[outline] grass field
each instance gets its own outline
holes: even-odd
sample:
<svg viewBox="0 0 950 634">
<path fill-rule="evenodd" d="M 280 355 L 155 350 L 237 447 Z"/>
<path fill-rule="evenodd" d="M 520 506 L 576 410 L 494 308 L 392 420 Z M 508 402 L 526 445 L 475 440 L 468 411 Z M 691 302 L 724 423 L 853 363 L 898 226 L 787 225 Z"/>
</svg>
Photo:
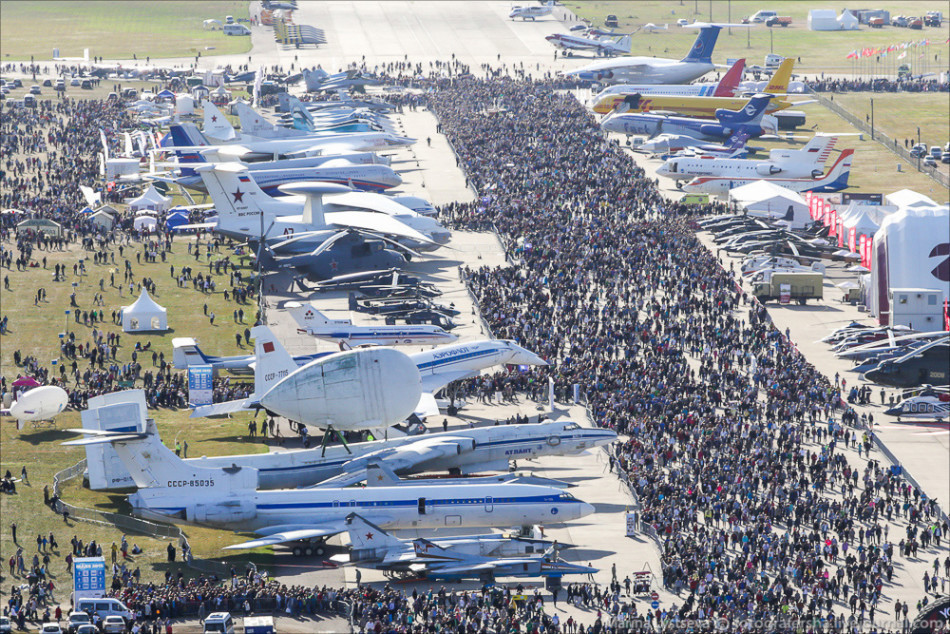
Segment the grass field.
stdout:
<svg viewBox="0 0 950 634">
<path fill-rule="evenodd" d="M 133 1 L 90 1 L 82 2 L 52 0 L 40 2 L 0 2 L 0 35 L 3 62 L 29 60 L 32 56 L 38 61 L 51 60 L 53 49 L 58 48 L 63 57 L 82 57 L 84 48 L 90 48 L 90 56 L 102 56 L 108 59 L 155 58 L 196 56 L 200 50 L 202 56 L 241 53 L 251 49 L 251 37 L 225 36 L 221 31 L 205 31 L 202 23 L 204 19 L 214 18 L 223 21 L 227 14 L 236 18 L 249 18 L 249 3 L 245 0 L 220 0 L 213 3 L 201 3 L 181 0 L 157 2 Z"/>
<path fill-rule="evenodd" d="M 911 62 L 914 72 L 946 70 L 948 49 L 944 43 L 950 32 L 950 21 L 938 29 L 926 27 L 921 31 L 892 27 L 871 29 L 864 26 L 858 31 L 834 32 L 814 32 L 807 29 L 807 16 L 810 9 L 841 8 L 823 1 L 801 0 L 764 4 L 756 0 L 709 1 L 687 0 L 663 2 L 645 0 L 636 2 L 620 1 L 565 1 L 563 5 L 597 26 L 603 26 L 607 13 L 618 16 L 620 32 L 631 32 L 647 23 L 670 24 L 668 32 L 635 34 L 632 39 L 632 54 L 680 58 L 686 53 L 696 36 L 695 30 L 679 28 L 676 24 L 677 19 L 739 23 L 742 17 L 750 15 L 760 9 L 775 9 L 780 15 L 793 17 L 793 24 L 787 28 L 769 28 L 759 24 L 751 28 L 739 27 L 721 32 L 713 57 L 714 62 L 724 64 L 727 58 L 747 58 L 749 64 L 762 64 L 765 55 L 771 52 L 801 59 L 794 72 L 813 76 L 823 72 L 852 73 L 852 62 L 844 57 L 852 50 L 867 47 L 878 47 L 930 38 L 929 59 L 920 59 L 910 55 L 899 63 Z M 873 8 L 890 10 L 892 15 L 922 15 L 932 9 L 948 13 L 945 1 L 927 0 L 911 3 L 890 0 L 873 4 Z M 895 71 L 897 64 L 895 53 L 867 67 L 874 72 Z"/>
<path fill-rule="evenodd" d="M 93 294 L 99 291 L 99 279 L 104 280 L 106 323 L 97 327 L 106 332 L 122 332 L 110 320 L 111 311 L 131 302 L 127 285 L 122 292 L 109 286 L 110 269 L 121 271 L 126 257 L 131 261 L 136 281 L 148 275 L 158 284 L 156 300 L 168 309 L 170 331 L 163 334 L 137 335 L 122 334 L 119 363 L 128 363 L 135 341 L 151 342 L 153 350 L 163 351 L 170 362 L 171 339 L 186 333 L 205 342 L 206 347 L 219 354 L 236 354 L 242 351 L 233 337 L 253 321 L 254 304 L 244 305 L 246 324 L 234 323 L 233 311 L 238 305 L 224 300 L 223 291 L 228 285 L 228 277 L 216 276 L 219 292 L 206 296 L 189 285 L 179 290 L 169 274 L 169 267 L 193 266 L 195 271 L 209 272 L 203 253 L 199 264 L 188 253 L 186 242 L 195 238 L 178 238 L 173 245 L 173 252 L 165 263 L 137 264 L 135 253 L 141 251 L 141 245 L 125 246 L 125 257 L 116 256 L 118 266 L 95 264 L 75 246 L 70 252 L 34 252 L 38 262 L 46 255 L 48 268 L 37 267 L 24 272 L 3 270 L 10 279 L 11 290 L 2 290 L 2 313 L 9 316 L 11 332 L 0 339 L 0 365 L 5 376 L 12 380 L 18 373 L 12 362 L 14 350 L 37 357 L 42 365 L 49 367 L 53 358 L 59 358 L 59 333 L 63 331 L 72 282 L 77 282 L 77 301 L 84 310 L 90 308 Z M 51 484 L 54 473 L 79 461 L 85 455 L 81 449 L 61 447 L 59 443 L 73 436 L 64 429 L 81 426 L 79 412 L 68 412 L 58 417 L 55 430 L 26 429 L 18 433 L 12 419 L 4 418 L 0 430 L 0 471 L 17 473 L 26 465 L 32 487 L 20 486 L 18 495 L 0 497 L 0 555 L 4 561 L 14 552 L 9 524 L 18 523 L 20 543 L 53 530 L 62 546 L 74 533 L 87 542 L 93 538 L 107 546 L 121 538 L 120 532 L 112 527 L 74 522 L 65 530 L 61 519 L 41 505 L 43 484 Z M 188 411 L 150 410 L 167 445 L 172 446 L 176 439 L 189 442 L 189 456 L 264 452 L 264 444 L 245 441 L 249 413 L 230 420 L 191 420 Z M 269 561 L 264 551 L 223 557 L 221 547 L 238 540 L 232 532 L 187 527 L 188 534 L 196 557 L 237 562 L 240 570 L 249 556 L 262 563 Z M 86 491 L 77 481 L 69 484 L 62 497 L 68 502 L 105 511 L 128 511 L 123 496 Z M 132 535 L 128 541 L 137 543 L 147 551 L 135 564 L 141 566 L 143 579 L 160 580 L 165 570 L 165 542 Z M 82 343 L 90 341 L 92 328 L 69 321 L 69 328 Z M 52 282 L 52 267 L 57 262 L 66 264 L 69 274 L 65 282 Z M 72 276 L 72 264 L 84 256 L 88 273 L 81 277 Z M 34 290 L 41 287 L 48 291 L 47 301 L 33 305 Z M 203 312 L 203 304 L 217 315 L 213 326 Z M 139 358 L 145 370 L 152 368 L 150 355 Z M 57 574 L 63 571 L 63 549 L 54 570 Z M 11 579 L 0 576 L 0 588 L 6 590 Z M 56 582 L 61 586 L 67 582 L 61 575 Z M 227 252 L 212 255 L 213 259 L 226 256 Z M 36 546 L 25 551 L 31 556 Z"/>
</svg>

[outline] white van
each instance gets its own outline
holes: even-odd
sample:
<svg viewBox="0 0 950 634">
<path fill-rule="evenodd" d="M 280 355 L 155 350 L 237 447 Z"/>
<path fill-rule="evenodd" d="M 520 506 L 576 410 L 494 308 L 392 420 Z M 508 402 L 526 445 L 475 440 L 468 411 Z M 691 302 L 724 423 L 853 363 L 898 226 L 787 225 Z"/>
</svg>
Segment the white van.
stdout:
<svg viewBox="0 0 950 634">
<path fill-rule="evenodd" d="M 243 25 L 239 24 L 225 24 L 222 28 L 223 33 L 230 36 L 248 36 L 252 33 L 249 28 Z"/>
<path fill-rule="evenodd" d="M 91 616 L 95 614 L 103 619 L 108 616 L 120 616 L 128 622 L 132 620 L 133 616 L 132 612 L 118 599 L 106 597 L 100 598 L 87 598 L 79 599 L 74 607 L 74 611 L 79 612 L 84 612 Z"/>
<path fill-rule="evenodd" d="M 768 19 L 772 17 L 777 17 L 777 12 L 769 10 L 759 10 L 747 19 L 752 23 L 764 23 Z"/>
<path fill-rule="evenodd" d="M 232 616 L 229 612 L 216 612 L 208 615 L 204 622 L 203 634 L 234 634 L 234 624 Z"/>
</svg>

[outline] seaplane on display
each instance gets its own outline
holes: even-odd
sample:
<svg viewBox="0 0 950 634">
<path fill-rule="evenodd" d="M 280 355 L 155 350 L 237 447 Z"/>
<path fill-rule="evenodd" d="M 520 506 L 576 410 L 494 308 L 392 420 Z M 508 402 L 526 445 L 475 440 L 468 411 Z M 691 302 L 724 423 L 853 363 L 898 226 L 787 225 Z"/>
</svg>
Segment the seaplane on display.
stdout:
<svg viewBox="0 0 950 634">
<path fill-rule="evenodd" d="M 848 148 L 842 152 L 838 159 L 825 174 L 810 178 L 766 178 L 762 176 L 748 177 L 727 177 L 705 176 L 697 177 L 682 186 L 682 190 L 688 193 L 702 193 L 722 196 L 727 195 L 730 190 L 756 181 L 767 180 L 781 186 L 797 192 L 809 191 L 818 192 L 834 192 L 847 188 L 854 151 Z"/>
<path fill-rule="evenodd" d="M 419 256 L 414 249 L 435 250 L 449 241 L 451 234 L 434 219 L 419 214 L 389 198 L 364 192 L 351 192 L 347 186 L 317 182 L 301 182 L 280 186 L 288 196 L 276 199 L 267 196 L 250 177 L 246 169 L 237 163 L 199 165 L 196 170 L 202 178 L 219 214 L 218 222 L 184 226 L 188 228 L 211 228 L 226 235 L 265 244 L 268 268 L 303 268 L 307 276 L 323 280 L 350 273 L 394 269 L 406 264 L 402 252 Z M 281 253 L 291 253 L 295 260 L 275 261 Z M 366 248 L 361 233 L 372 236 L 374 244 Z M 335 195 L 328 206 L 324 196 Z M 396 249 L 376 249 L 388 245 Z"/>
<path fill-rule="evenodd" d="M 396 529 L 490 526 L 505 527 L 553 522 L 561 523 L 594 513 L 594 507 L 557 488 L 510 483 L 494 484 L 432 485 L 258 490 L 258 469 L 233 465 L 222 468 L 210 468 L 183 461 L 161 443 L 149 443 L 147 434 L 130 432 L 123 434 L 106 434 L 64 443 L 68 445 L 110 444 L 139 489 L 128 498 L 134 515 L 164 522 L 193 524 L 258 534 L 259 538 L 226 547 L 231 550 L 288 543 L 307 543 L 312 553 L 314 540 L 321 545 L 326 538 L 348 530 L 346 519 L 353 512 L 383 528 Z"/>
<path fill-rule="evenodd" d="M 563 50 L 565 55 L 572 56 L 574 51 L 592 51 L 599 55 L 610 56 L 629 53 L 631 49 L 631 39 L 630 35 L 615 36 L 605 35 L 594 37 L 579 35 L 558 33 L 545 36 L 546 40 L 557 48 Z"/>
<path fill-rule="evenodd" d="M 508 16 L 512 20 L 520 17 L 523 21 L 530 20 L 534 21 L 538 18 L 552 14 L 553 9 L 556 4 L 555 0 L 550 0 L 543 5 L 513 6 Z"/>
<path fill-rule="evenodd" d="M 634 113 L 663 112 L 704 119 L 714 119 L 718 109 L 739 110 L 747 103 L 748 97 L 737 96 L 733 97 L 724 96 L 672 95 L 662 94 L 662 86 L 657 86 L 655 92 L 646 93 L 634 92 L 617 93 L 608 95 L 596 103 L 592 109 L 599 114 L 607 114 L 611 112 Z M 793 59 L 786 59 L 783 63 L 784 70 L 780 69 L 776 74 L 776 82 L 762 93 L 773 95 L 766 108 L 766 114 L 813 101 L 792 102 L 777 96 L 787 85 L 793 63 Z"/>
<path fill-rule="evenodd" d="M 579 68 L 562 72 L 566 76 L 606 84 L 685 84 L 715 69 L 716 65 L 712 62 L 711 57 L 721 29 L 726 26 L 742 26 L 738 25 L 693 23 L 683 28 L 700 28 L 699 34 L 685 57 L 680 60 L 649 57 L 621 57 L 615 59 L 595 62 Z M 546 39 L 554 37 L 578 37 L 576 36 L 550 36 Z M 629 47 L 622 52 L 629 52 Z"/>
<path fill-rule="evenodd" d="M 765 115 L 765 109 L 772 96 L 763 94 L 751 97 L 741 110 L 735 111 L 721 109 L 716 112 L 717 122 L 702 119 L 654 114 L 628 113 L 613 113 L 604 117 L 600 124 L 601 129 L 607 132 L 615 132 L 625 134 L 629 136 L 638 134 L 653 137 L 663 133 L 688 136 L 703 140 L 726 139 L 742 131 L 752 137 L 758 137 L 777 130 L 777 122 L 774 117 Z"/>
<path fill-rule="evenodd" d="M 606 87 L 590 99 L 589 104 L 594 111 L 603 114 L 608 114 L 613 107 L 608 100 L 630 94 L 653 95 L 700 96 L 733 97 L 739 85 L 745 64 L 746 59 L 739 59 L 727 71 L 717 83 L 669 84 L 619 84 Z"/>
<path fill-rule="evenodd" d="M 721 177 L 748 178 L 762 177 L 767 180 L 779 174 L 784 178 L 813 178 L 821 176 L 824 172 L 825 165 L 838 139 L 835 135 L 817 134 L 800 149 L 792 149 L 780 148 L 771 150 L 768 160 L 708 157 L 671 157 L 657 168 L 657 174 L 679 181 L 708 176 Z"/>
<path fill-rule="evenodd" d="M 616 442 L 617 434 L 610 430 L 584 427 L 569 421 L 549 421 L 541 423 L 490 426 L 408 436 L 395 428 L 388 429 L 388 439 L 319 448 L 253 454 L 187 458 L 185 464 L 209 468 L 244 467 L 256 469 L 258 477 L 256 489 L 273 489 L 307 487 L 324 484 L 330 487 L 344 487 L 366 481 L 368 486 L 376 485 L 379 479 L 367 477 L 372 468 L 402 475 L 442 472 L 457 476 L 498 472 L 508 473 L 512 463 L 548 456 L 578 455 L 590 449 Z M 128 433 L 147 433 L 149 444 L 162 445 L 154 420 L 149 418 L 143 390 L 126 390 L 89 399 L 88 409 L 82 412 L 83 433 L 100 436 Z M 86 447 L 90 489 L 111 490 L 136 486 L 127 471 L 109 445 L 94 444 Z M 384 481 L 393 485 L 391 476 Z"/>
<path fill-rule="evenodd" d="M 370 345 L 409 345 L 413 344 L 430 345 L 446 344 L 457 341 L 458 337 L 435 325 L 368 325 L 362 326 L 354 325 L 350 319 L 330 319 L 309 303 L 289 302 L 282 306 L 298 324 L 298 333 L 307 334 L 322 340 L 336 342 L 343 346 L 352 347 Z"/>
<path fill-rule="evenodd" d="M 389 576 L 422 577 L 432 580 L 478 579 L 484 582 L 491 582 L 497 577 L 560 577 L 566 574 L 594 574 L 598 569 L 564 562 L 559 559 L 559 551 L 570 546 L 563 546 L 551 541 L 518 536 L 508 536 L 494 533 L 433 539 L 420 538 L 409 540 L 396 538 L 355 513 L 346 517 L 350 545 L 348 553 L 331 557 L 333 562 L 382 570 Z"/>
</svg>

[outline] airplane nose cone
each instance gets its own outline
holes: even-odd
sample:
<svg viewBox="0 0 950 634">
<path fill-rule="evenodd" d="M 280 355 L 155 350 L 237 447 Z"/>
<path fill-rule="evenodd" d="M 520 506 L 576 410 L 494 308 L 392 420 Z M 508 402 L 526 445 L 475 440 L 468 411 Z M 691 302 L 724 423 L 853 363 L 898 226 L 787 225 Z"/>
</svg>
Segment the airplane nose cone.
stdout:
<svg viewBox="0 0 950 634">
<path fill-rule="evenodd" d="M 593 505 L 585 502 L 580 503 L 580 509 L 578 517 L 585 517 L 595 513 L 595 509 Z"/>
<path fill-rule="evenodd" d="M 525 365 L 546 366 L 550 364 L 537 355 L 514 343 L 509 343 L 513 354 L 511 359 L 508 363 L 512 364 Z"/>
<path fill-rule="evenodd" d="M 405 353 L 389 348 L 372 348 L 343 352 L 312 362 L 273 386 L 260 400 L 261 405 L 269 411 L 303 423 L 324 428 L 331 425 L 338 430 L 362 429 L 392 425 L 408 417 L 415 409 L 421 395 L 421 379 L 416 365 Z"/>
</svg>

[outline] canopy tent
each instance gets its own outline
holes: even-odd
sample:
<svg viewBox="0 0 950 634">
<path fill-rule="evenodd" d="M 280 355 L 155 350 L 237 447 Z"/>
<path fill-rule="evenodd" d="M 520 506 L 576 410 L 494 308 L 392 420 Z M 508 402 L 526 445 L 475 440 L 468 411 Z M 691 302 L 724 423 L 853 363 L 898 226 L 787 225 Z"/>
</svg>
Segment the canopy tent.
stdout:
<svg viewBox="0 0 950 634">
<path fill-rule="evenodd" d="M 852 14 L 849 10 L 843 10 L 841 14 L 836 19 L 839 30 L 855 30 L 859 29 L 859 21 L 857 17 Z"/>
<path fill-rule="evenodd" d="M 791 228 L 802 228 L 811 221 L 808 204 L 802 196 L 798 193 L 766 180 L 759 180 L 730 190 L 729 199 L 747 211 L 749 215 L 774 219 L 778 220 L 786 224 Z"/>
<path fill-rule="evenodd" d="M 142 195 L 134 199 L 129 202 L 129 211 L 134 212 L 147 209 L 162 212 L 167 211 L 171 205 L 172 199 L 162 195 L 155 187 L 153 183 Z"/>
<path fill-rule="evenodd" d="M 807 19 L 808 29 L 812 31 L 835 31 L 840 29 L 835 11 L 831 9 L 814 9 L 809 11 Z"/>
<path fill-rule="evenodd" d="M 97 210 L 88 216 L 88 220 L 93 224 L 104 229 L 111 229 L 115 223 L 115 217 L 103 210 Z"/>
<path fill-rule="evenodd" d="M 184 93 L 176 94 L 175 105 L 175 111 L 176 115 L 190 115 L 194 114 L 195 104 L 195 99 L 190 94 Z"/>
<path fill-rule="evenodd" d="M 187 213 L 183 211 L 172 211 L 167 217 L 165 221 L 165 226 L 166 230 L 173 230 L 178 227 L 189 223 L 189 217 Z"/>
<path fill-rule="evenodd" d="M 927 196 L 918 192 L 908 189 L 903 189 L 884 196 L 889 204 L 899 207 L 933 207 L 938 204 Z"/>
<path fill-rule="evenodd" d="M 135 218 L 133 222 L 133 228 L 137 231 L 143 231 L 154 232 L 157 228 L 157 219 L 152 216 L 146 215 L 140 215 Z"/>
<path fill-rule="evenodd" d="M 928 207 L 920 206 L 904 207 L 885 218 L 873 240 L 872 251 L 871 281 L 868 296 L 870 314 L 876 316 L 882 326 L 890 323 L 891 311 L 888 295 L 890 288 L 942 289 L 944 297 L 950 297 L 950 207 L 933 205 Z"/>
<path fill-rule="evenodd" d="M 869 205 L 861 205 L 853 201 L 846 210 L 839 215 L 838 240 L 838 246 L 847 245 L 850 251 L 855 251 L 861 235 L 872 238 L 879 228 L 880 223 L 874 219 L 869 208 L 874 207 Z"/>
<path fill-rule="evenodd" d="M 18 223 L 16 226 L 19 231 L 31 230 L 37 233 L 44 233 L 50 236 L 62 237 L 63 230 L 60 224 L 48 219 L 42 218 L 31 218 Z"/>
<path fill-rule="evenodd" d="M 156 95 L 156 98 L 163 99 L 175 99 L 175 93 L 167 89 L 164 89 Z"/>
<path fill-rule="evenodd" d="M 123 332 L 167 331 L 167 311 L 153 300 L 145 289 L 143 288 L 139 297 L 133 304 L 122 308 L 121 312 Z"/>
</svg>

